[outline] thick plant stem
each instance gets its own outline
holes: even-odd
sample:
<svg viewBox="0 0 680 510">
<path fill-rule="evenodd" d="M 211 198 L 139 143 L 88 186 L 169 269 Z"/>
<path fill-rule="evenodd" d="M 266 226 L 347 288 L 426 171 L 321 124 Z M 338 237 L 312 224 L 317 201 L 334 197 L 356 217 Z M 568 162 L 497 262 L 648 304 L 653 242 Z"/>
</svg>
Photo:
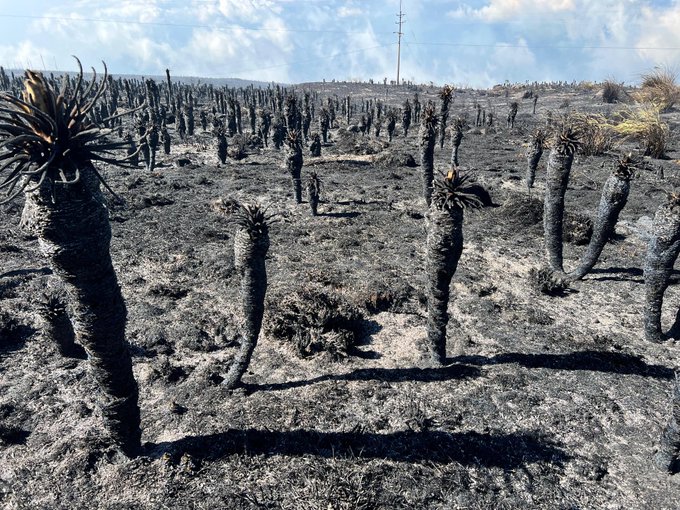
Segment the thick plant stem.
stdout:
<svg viewBox="0 0 680 510">
<path fill-rule="evenodd" d="M 49 186 L 44 186 L 32 193 L 26 194 L 26 205 L 31 211 L 31 225 L 38 236 L 41 250 L 48 259 L 55 274 L 67 284 L 67 289 L 75 304 L 74 322 L 76 339 L 88 352 L 91 374 L 103 391 L 100 402 L 106 427 L 126 454 L 133 455 L 139 450 L 141 437 L 138 401 L 138 389 L 132 370 L 132 360 L 125 337 L 126 309 L 113 267 L 109 251 L 111 236 L 108 212 L 92 169 L 84 168 L 79 182 L 67 187 L 59 188 L 53 203 Z"/>
<path fill-rule="evenodd" d="M 420 160 L 423 184 L 423 191 L 427 206 L 430 207 L 433 188 L 434 168 L 434 150 L 436 141 L 437 129 L 437 118 L 434 109 L 434 105 L 430 100 L 426 105 L 419 132 L 420 142 Z"/>
<path fill-rule="evenodd" d="M 573 159 L 573 151 L 561 152 L 553 148 L 550 152 L 547 169 L 544 208 L 544 241 L 549 264 L 553 271 L 563 273 L 563 227 L 564 201 Z"/>
<path fill-rule="evenodd" d="M 301 145 L 297 137 L 288 140 L 288 148 L 286 158 L 286 167 L 291 177 L 293 186 L 294 196 L 296 204 L 302 203 L 302 194 L 301 171 L 303 164 L 303 158 Z"/>
<path fill-rule="evenodd" d="M 241 343 L 238 351 L 227 373 L 223 383 L 227 388 L 232 389 L 238 385 L 249 364 L 259 336 L 264 313 L 264 304 L 267 285 L 267 279 L 265 259 L 269 246 L 269 238 L 266 228 L 262 233 L 243 228 L 237 232 L 234 243 L 234 253 L 235 267 L 241 277 L 240 295 L 244 319 L 244 326 L 241 336 Z"/>
<path fill-rule="evenodd" d="M 680 380 L 676 373 L 676 378 L 674 382 L 673 395 L 671 401 L 671 414 L 668 422 L 662 433 L 660 444 L 658 451 L 654 457 L 654 462 L 658 468 L 669 473 L 674 474 L 680 471 Z"/>
<path fill-rule="evenodd" d="M 662 342 L 665 338 L 661 324 L 661 317 L 663 298 L 665 291 L 668 286 L 673 267 L 680 251 L 680 205 L 672 198 L 670 201 L 660 206 L 655 215 L 652 230 L 652 234 L 649 240 L 644 269 L 645 294 L 644 309 L 644 329 L 646 339 L 652 342 Z"/>
<path fill-rule="evenodd" d="M 426 274 L 427 278 L 427 307 L 428 311 L 427 326 L 427 346 L 430 358 L 436 364 L 444 364 L 446 359 L 446 330 L 448 322 L 448 307 L 450 292 L 450 282 L 456 270 L 463 248 L 463 212 L 462 208 L 442 209 L 432 205 L 429 210 L 427 217 Z"/>
<path fill-rule="evenodd" d="M 529 190 L 533 188 L 536 173 L 540 159 L 543 153 L 543 145 L 541 140 L 534 140 L 530 144 L 527 153 L 527 170 L 525 180 L 526 185 Z"/>
<path fill-rule="evenodd" d="M 451 163 L 456 167 L 459 165 L 459 161 L 458 157 L 459 153 L 459 148 L 463 138 L 463 134 L 462 130 L 456 129 L 452 139 L 453 146 L 452 151 Z"/>
<path fill-rule="evenodd" d="M 567 279 L 571 281 L 580 279 L 590 272 L 597 262 L 604 248 L 614 231 L 620 213 L 626 204 L 630 189 L 630 181 L 613 173 L 605 183 L 598 208 L 591 238 L 587 248 L 576 269 L 567 275 Z"/>
</svg>

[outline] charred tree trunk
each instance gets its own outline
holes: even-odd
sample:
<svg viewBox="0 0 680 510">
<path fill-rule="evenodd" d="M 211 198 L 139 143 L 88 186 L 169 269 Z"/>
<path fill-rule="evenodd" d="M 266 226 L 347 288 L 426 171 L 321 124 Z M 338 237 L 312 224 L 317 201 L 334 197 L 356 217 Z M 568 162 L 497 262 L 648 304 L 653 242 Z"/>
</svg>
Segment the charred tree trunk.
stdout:
<svg viewBox="0 0 680 510">
<path fill-rule="evenodd" d="M 665 291 L 668 286 L 673 267 L 680 251 L 680 198 L 672 197 L 667 203 L 660 206 L 655 215 L 651 236 L 649 241 L 644 269 L 645 292 L 644 311 L 644 326 L 645 336 L 648 341 L 659 343 L 666 339 L 662 331 L 661 317 L 663 298 Z"/>
<path fill-rule="evenodd" d="M 286 168 L 291 177 L 293 186 L 295 201 L 298 204 L 302 203 L 302 194 L 301 171 L 303 164 L 303 157 L 301 144 L 296 131 L 291 131 L 288 136 L 287 141 L 288 147 L 286 157 Z"/>
<path fill-rule="evenodd" d="M 563 227 L 564 201 L 574 154 L 570 150 L 562 151 L 558 147 L 551 150 L 547 168 L 543 221 L 544 225 L 545 248 L 550 266 L 554 271 L 563 272 Z"/>
<path fill-rule="evenodd" d="M 660 446 L 654 458 L 654 461 L 658 468 L 671 474 L 675 474 L 680 472 L 680 380 L 676 373 L 676 378 L 674 382 L 670 417 L 669 421 L 663 431 L 661 437 Z"/>
<path fill-rule="evenodd" d="M 433 103 L 429 101 L 425 109 L 420 129 L 420 160 L 423 184 L 423 191 L 425 200 L 429 208 L 430 205 L 433 187 L 434 169 L 434 149 L 436 141 L 436 136 L 437 118 L 434 109 Z"/>
<path fill-rule="evenodd" d="M 427 346 L 430 358 L 435 364 L 443 364 L 446 359 L 446 330 L 448 322 L 448 306 L 450 294 L 450 282 L 456 270 L 463 248 L 463 210 L 459 208 L 449 210 L 431 206 L 427 216 L 426 272 L 427 280 Z"/>
<path fill-rule="evenodd" d="M 88 352 L 91 372 L 104 394 L 100 403 L 105 423 L 113 438 L 127 454 L 135 454 L 140 446 L 140 413 L 138 405 L 138 390 L 132 369 L 132 360 L 125 337 L 126 309 L 109 253 L 111 233 L 107 209 L 93 170 L 83 167 L 80 181 L 67 187 L 58 187 L 53 202 L 49 186 L 43 186 L 34 192 L 26 194 L 26 205 L 32 212 L 32 227 L 38 236 L 41 250 L 47 258 L 54 273 L 64 281 L 75 305 L 74 323 L 77 342 Z"/>
<path fill-rule="evenodd" d="M 535 181 L 535 177 L 538 166 L 543 153 L 544 141 L 544 135 L 542 131 L 537 131 L 533 136 L 528 148 L 527 155 L 527 172 L 525 178 L 525 182 L 528 189 L 532 189 Z"/>
<path fill-rule="evenodd" d="M 614 172 L 605 182 L 595 221 L 591 238 L 588 246 L 576 269 L 568 274 L 568 280 L 577 280 L 582 278 L 591 271 L 597 262 L 605 245 L 609 240 L 614 231 L 620 213 L 626 204 L 630 189 L 630 174 L 622 174 Z"/>
<path fill-rule="evenodd" d="M 265 259 L 270 244 L 266 219 L 258 206 L 249 207 L 245 206 L 240 230 L 236 234 L 234 242 L 234 261 L 235 267 L 241 278 L 240 295 L 244 321 L 240 347 L 222 383 L 231 390 L 238 385 L 249 364 L 257 342 L 263 320 L 265 297 L 267 286 L 267 277 Z"/>
</svg>

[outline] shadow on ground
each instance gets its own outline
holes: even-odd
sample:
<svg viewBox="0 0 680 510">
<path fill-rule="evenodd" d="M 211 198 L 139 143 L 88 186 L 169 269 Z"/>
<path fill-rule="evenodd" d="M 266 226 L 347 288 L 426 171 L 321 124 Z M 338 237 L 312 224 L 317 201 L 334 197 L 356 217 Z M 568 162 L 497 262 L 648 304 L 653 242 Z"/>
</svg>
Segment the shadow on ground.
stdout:
<svg viewBox="0 0 680 510">
<path fill-rule="evenodd" d="M 618 374 L 625 374 L 662 379 L 674 379 L 674 373 L 673 369 L 660 365 L 646 363 L 641 356 L 617 352 L 589 350 L 560 354 L 506 353 L 491 357 L 475 356 L 463 356 L 449 360 L 452 362 L 483 366 L 514 363 L 527 368 L 545 368 L 549 369 L 573 371 L 577 370 L 603 372 Z"/>
<path fill-rule="evenodd" d="M 389 382 L 417 381 L 422 382 L 445 381 L 471 378 L 479 376 L 481 372 L 478 368 L 460 364 L 442 367 L 432 368 L 371 368 L 359 369 L 346 374 L 320 376 L 312 379 L 286 382 L 287 383 L 254 385 L 244 384 L 246 390 L 252 392 L 260 390 L 284 390 L 301 387 L 327 381 L 368 381 L 373 380 Z"/>
<path fill-rule="evenodd" d="M 191 436 L 173 442 L 147 443 L 144 449 L 151 458 L 159 458 L 166 454 L 175 459 L 186 453 L 197 459 L 214 461 L 233 454 L 298 456 L 311 455 L 327 458 L 362 458 L 385 459 L 402 462 L 432 462 L 442 464 L 456 463 L 500 468 L 511 470 L 536 462 L 549 462 L 562 466 L 570 457 L 554 442 L 536 433 L 522 433 L 504 434 L 496 433 L 482 434 L 475 432 L 449 433 L 442 431 L 426 431 L 422 432 L 406 431 L 387 434 L 344 432 L 320 432 L 304 430 L 278 431 L 249 429 L 236 430 L 201 436 Z"/>
</svg>

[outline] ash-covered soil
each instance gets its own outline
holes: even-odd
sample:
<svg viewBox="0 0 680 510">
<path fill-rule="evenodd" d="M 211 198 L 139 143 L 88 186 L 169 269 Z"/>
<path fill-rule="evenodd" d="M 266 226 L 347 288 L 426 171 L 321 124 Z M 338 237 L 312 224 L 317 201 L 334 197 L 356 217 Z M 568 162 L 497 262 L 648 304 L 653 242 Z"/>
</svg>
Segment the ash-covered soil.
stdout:
<svg viewBox="0 0 680 510">
<path fill-rule="evenodd" d="M 128 307 L 127 331 L 140 390 L 144 454 L 130 461 L 106 445 L 96 404 L 98 392 L 87 374 L 87 360 L 61 358 L 53 341 L 45 336 L 36 306 L 45 287 L 59 285 L 39 253 L 37 240 L 19 229 L 22 201 L 4 206 L 0 221 L 0 314 L 5 324 L 0 345 L 0 505 L 4 508 L 452 509 L 521 508 L 581 509 L 679 508 L 680 478 L 657 471 L 651 461 L 669 412 L 669 401 L 680 348 L 674 340 L 658 346 L 644 341 L 641 324 L 642 268 L 651 218 L 667 192 L 680 182 L 677 130 L 666 161 L 650 160 L 632 183 L 630 198 L 620 217 L 615 240 L 606 247 L 595 271 L 559 298 L 532 291 L 528 271 L 543 265 L 542 202 L 546 152 L 531 195 L 524 189 L 525 143 L 548 109 L 564 110 L 613 112 L 619 105 L 603 105 L 595 91 L 541 90 L 537 115 L 531 115 L 531 100 L 522 100 L 515 129 L 504 128 L 509 97 L 457 92 L 449 118 L 472 110 L 474 98 L 497 112 L 494 129 L 468 131 L 460 148 L 460 161 L 490 192 L 497 206 L 465 215 L 465 249 L 452 284 L 447 367 L 430 369 L 423 360 L 425 329 L 424 279 L 425 210 L 419 167 L 399 166 L 406 153 L 417 157 L 417 125 L 388 144 L 384 126 L 380 140 L 344 135 L 336 128 L 318 160 L 305 153 L 303 176 L 315 169 L 324 183 L 318 217 L 312 217 L 307 203 L 296 205 L 281 151 L 250 149 L 247 158 L 220 166 L 210 134 L 200 133 L 183 145 L 174 137 L 171 156 L 160 155 L 157 170 L 105 168 L 108 183 L 125 199 L 125 206 L 111 202 L 112 257 Z M 235 352 L 240 313 L 229 210 L 232 199 L 265 203 L 275 215 L 267 264 L 269 280 L 265 326 L 242 388 L 231 393 L 218 384 Z M 316 346 L 275 337 L 277 323 L 291 301 L 305 297 L 325 310 L 345 310 L 357 342 L 348 352 L 321 347 L 339 340 L 318 335 Z M 578 156 L 573 166 L 566 211 L 592 217 L 614 159 Z M 680 296 L 676 276 L 665 297 L 665 327 L 671 326 Z M 353 90 L 357 97 L 386 99 L 382 85 Z M 450 141 L 435 152 L 437 168 L 446 170 L 451 151 Z M 564 254 L 571 269 L 585 247 L 568 243 Z M 397 104 L 414 92 L 389 88 L 387 100 Z M 321 94 L 342 93 L 340 84 L 315 84 Z M 677 129 L 679 113 L 663 116 Z M 173 164 L 179 156 L 191 159 L 189 167 Z M 437 92 L 433 89 L 420 93 L 421 102 Z"/>
</svg>

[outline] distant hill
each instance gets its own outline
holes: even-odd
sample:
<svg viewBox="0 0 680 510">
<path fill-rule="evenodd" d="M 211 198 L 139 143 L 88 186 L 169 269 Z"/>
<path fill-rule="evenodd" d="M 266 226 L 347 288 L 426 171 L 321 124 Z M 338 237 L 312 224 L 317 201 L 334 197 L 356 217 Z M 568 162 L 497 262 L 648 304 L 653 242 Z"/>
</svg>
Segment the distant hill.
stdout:
<svg viewBox="0 0 680 510">
<path fill-rule="evenodd" d="M 254 80 L 249 80 L 234 78 L 212 78 L 185 76 L 175 76 L 171 74 L 172 81 L 190 84 L 204 83 L 211 84 L 215 86 L 244 87 L 251 86 L 265 88 L 269 85 L 275 85 L 277 82 L 265 82 Z M 150 75 L 116 74 L 111 74 L 115 79 L 119 78 L 128 79 L 134 79 L 138 80 L 151 78 L 157 81 L 161 81 L 165 82 L 166 78 L 165 74 L 161 75 Z M 23 75 L 24 69 L 6 69 L 7 74 L 12 73 L 16 75 Z M 53 74 L 57 76 L 64 74 L 64 71 L 58 71 L 48 70 L 42 72 L 46 75 Z M 85 77 L 88 78 L 93 73 L 85 71 Z M 76 73 L 72 71 L 66 71 L 67 74 L 74 76 Z M 99 76 L 100 70 L 101 69 L 96 69 Z M 286 85 L 281 82 L 280 85 Z"/>
</svg>

